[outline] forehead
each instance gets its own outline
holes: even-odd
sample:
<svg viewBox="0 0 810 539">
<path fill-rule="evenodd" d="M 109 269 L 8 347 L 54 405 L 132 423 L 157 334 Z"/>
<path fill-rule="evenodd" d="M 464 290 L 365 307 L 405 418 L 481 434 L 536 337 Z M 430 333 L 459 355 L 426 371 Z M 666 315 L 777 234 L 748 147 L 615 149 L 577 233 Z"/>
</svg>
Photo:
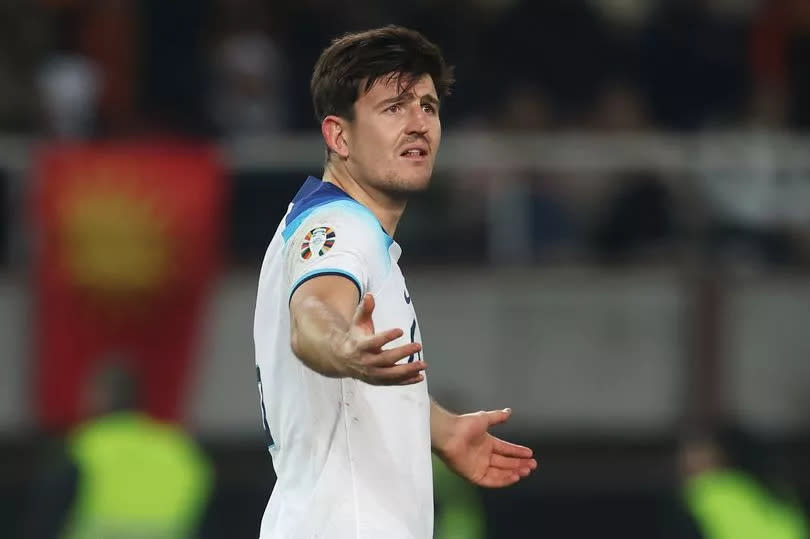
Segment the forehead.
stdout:
<svg viewBox="0 0 810 539">
<path fill-rule="evenodd" d="M 380 77 L 366 93 L 360 95 L 357 101 L 358 105 L 362 102 L 374 103 L 401 95 L 403 91 L 411 81 L 407 76 L 401 78 L 395 75 L 393 76 L 388 75 Z M 438 96 L 431 76 L 426 74 L 418 78 L 414 84 L 408 89 L 408 93 L 413 94 L 416 98 L 420 98 L 426 95 Z"/>
</svg>

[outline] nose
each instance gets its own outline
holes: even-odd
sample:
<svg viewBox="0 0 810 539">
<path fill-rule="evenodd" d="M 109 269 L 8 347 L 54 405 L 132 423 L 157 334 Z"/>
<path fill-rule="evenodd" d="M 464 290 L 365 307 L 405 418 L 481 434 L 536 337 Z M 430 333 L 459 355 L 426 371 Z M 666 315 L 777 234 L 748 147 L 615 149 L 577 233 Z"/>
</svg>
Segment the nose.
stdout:
<svg viewBox="0 0 810 539">
<path fill-rule="evenodd" d="M 408 121 L 406 125 L 406 130 L 407 134 L 422 135 L 426 134 L 428 131 L 428 114 L 425 112 L 420 104 L 416 103 L 414 107 L 409 107 Z"/>
</svg>

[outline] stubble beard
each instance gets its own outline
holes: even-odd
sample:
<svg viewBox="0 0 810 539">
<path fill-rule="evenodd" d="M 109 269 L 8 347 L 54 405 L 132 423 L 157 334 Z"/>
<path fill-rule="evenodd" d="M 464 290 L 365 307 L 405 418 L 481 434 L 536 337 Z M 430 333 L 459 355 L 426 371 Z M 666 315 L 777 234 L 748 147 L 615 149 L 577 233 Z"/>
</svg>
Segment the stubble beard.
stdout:
<svg viewBox="0 0 810 539">
<path fill-rule="evenodd" d="M 413 195 L 427 190 L 431 182 L 432 170 L 426 176 L 415 180 L 404 178 L 396 172 L 392 171 L 385 175 L 374 187 L 392 199 L 400 201 L 406 201 Z"/>
</svg>

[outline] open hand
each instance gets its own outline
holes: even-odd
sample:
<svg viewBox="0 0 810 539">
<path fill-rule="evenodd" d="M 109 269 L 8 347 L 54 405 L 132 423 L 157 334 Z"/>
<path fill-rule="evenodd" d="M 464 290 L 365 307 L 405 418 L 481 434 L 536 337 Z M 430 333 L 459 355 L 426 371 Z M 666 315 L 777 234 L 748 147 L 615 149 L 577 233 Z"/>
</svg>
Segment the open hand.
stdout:
<svg viewBox="0 0 810 539">
<path fill-rule="evenodd" d="M 537 466 L 537 462 L 532 456 L 533 452 L 530 448 L 510 443 L 489 434 L 488 429 L 497 424 L 505 422 L 511 414 L 511 409 L 492 411 L 484 411 L 456 416 L 453 421 L 446 444 L 439 455 L 449 468 L 459 475 L 478 485 L 486 487 L 502 487 L 510 485 L 529 475 Z"/>
<path fill-rule="evenodd" d="M 423 360 L 398 365 L 397 362 L 420 351 L 421 343 L 410 343 L 394 348 L 383 350 L 383 346 L 395 340 L 403 335 L 403 329 L 391 329 L 375 334 L 372 319 L 375 302 L 372 294 L 365 294 L 358 305 L 346 334 L 339 342 L 335 355 L 342 364 L 342 370 L 349 376 L 374 385 L 406 385 L 420 382 L 425 378 L 421 372 L 427 366 Z"/>
</svg>

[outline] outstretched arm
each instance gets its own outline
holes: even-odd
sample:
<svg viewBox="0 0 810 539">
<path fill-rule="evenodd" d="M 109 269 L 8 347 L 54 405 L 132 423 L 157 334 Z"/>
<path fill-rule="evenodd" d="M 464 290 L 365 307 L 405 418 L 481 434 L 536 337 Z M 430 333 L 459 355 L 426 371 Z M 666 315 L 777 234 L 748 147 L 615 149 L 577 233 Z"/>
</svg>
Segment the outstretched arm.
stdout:
<svg viewBox="0 0 810 539">
<path fill-rule="evenodd" d="M 347 279 L 337 276 L 322 276 L 307 281 L 296 290 L 290 301 L 291 335 L 291 348 L 300 360 L 314 371 L 329 377 L 351 377 L 376 385 L 397 385 L 417 383 L 423 379 L 424 362 L 418 361 L 397 365 L 396 361 L 420 351 L 420 343 L 412 343 L 386 350 L 381 348 L 401 336 L 404 331 L 398 327 L 375 334 L 372 319 L 375 298 L 370 294 L 364 295 L 359 301 L 356 287 Z"/>
<path fill-rule="evenodd" d="M 476 484 L 486 487 L 504 487 L 515 483 L 532 472 L 538 465 L 530 448 L 510 443 L 493 436 L 488 431 L 490 427 L 506 421 L 511 414 L 511 409 L 478 412 L 469 414 L 457 415 L 446 410 L 431 399 L 431 440 L 433 451 L 458 475 Z"/>
</svg>

